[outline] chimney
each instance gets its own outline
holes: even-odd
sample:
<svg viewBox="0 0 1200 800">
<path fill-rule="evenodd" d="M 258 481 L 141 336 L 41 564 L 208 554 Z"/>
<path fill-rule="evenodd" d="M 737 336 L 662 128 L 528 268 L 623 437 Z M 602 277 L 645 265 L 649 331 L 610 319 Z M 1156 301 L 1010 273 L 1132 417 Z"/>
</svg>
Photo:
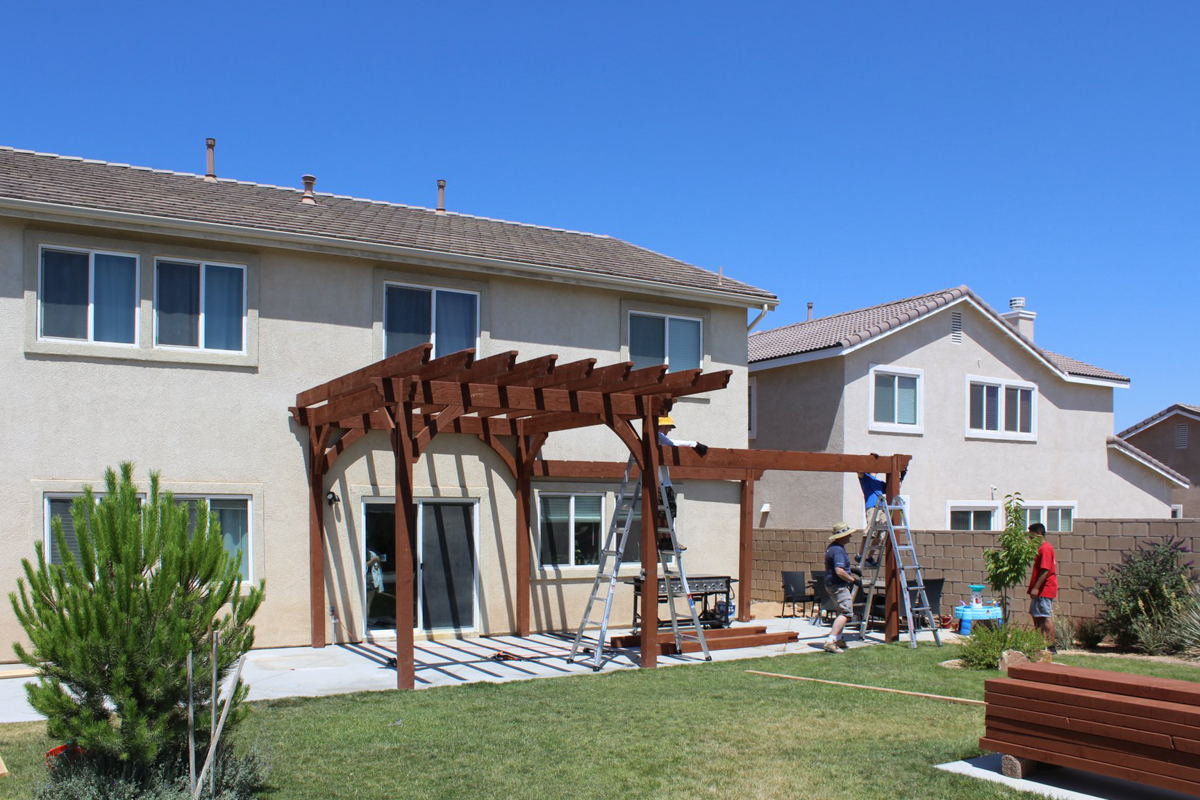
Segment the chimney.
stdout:
<svg viewBox="0 0 1200 800">
<path fill-rule="evenodd" d="M 446 214 L 445 205 L 445 193 L 446 181 L 440 178 L 437 182 L 438 195 L 436 213 L 442 214 Z"/>
<path fill-rule="evenodd" d="M 313 175 L 307 174 L 301 177 L 304 184 L 304 191 L 300 203 L 308 205 L 316 205 L 314 193 L 314 187 L 316 179 Z"/>
<path fill-rule="evenodd" d="M 813 317 L 813 313 L 814 303 L 809 301 L 807 304 L 807 321 L 812 321 Z"/>
<path fill-rule="evenodd" d="M 717 285 L 723 285 L 723 266 L 718 266 L 718 274 Z"/>
<path fill-rule="evenodd" d="M 207 182 L 216 182 L 215 165 L 215 138 L 209 137 L 206 141 L 207 154 L 206 159 L 207 171 L 204 180 Z"/>
<path fill-rule="evenodd" d="M 1034 341 L 1034 321 L 1037 315 L 1036 313 L 1025 309 L 1026 297 L 1012 297 L 1009 302 L 1009 311 L 999 316 L 1020 333 L 1031 341 Z"/>
</svg>

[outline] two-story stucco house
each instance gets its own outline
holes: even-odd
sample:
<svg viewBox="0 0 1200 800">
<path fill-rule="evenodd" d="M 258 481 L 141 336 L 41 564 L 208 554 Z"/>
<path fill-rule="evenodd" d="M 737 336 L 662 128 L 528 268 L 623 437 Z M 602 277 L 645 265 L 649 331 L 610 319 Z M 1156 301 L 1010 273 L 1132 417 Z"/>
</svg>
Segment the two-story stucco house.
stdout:
<svg viewBox="0 0 1200 800">
<path fill-rule="evenodd" d="M 1176 488 L 1173 493 L 1173 515 L 1179 517 L 1200 518 L 1200 406 L 1177 403 L 1139 422 L 1118 434 L 1120 438 L 1186 477 L 1191 485 L 1186 488 Z"/>
<path fill-rule="evenodd" d="M 219 515 L 229 551 L 241 553 L 244 578 L 267 581 L 267 598 L 257 620 L 259 646 L 310 642 L 309 506 L 306 435 L 289 414 L 298 393 L 423 342 L 432 342 L 434 357 L 473 347 L 480 358 L 516 349 L 524 359 L 557 353 L 562 362 L 593 358 L 599 363 L 666 364 L 669 370 L 731 370 L 729 390 L 680 399 L 673 412 L 682 432 L 717 446 L 746 447 L 746 311 L 778 303 L 773 294 L 610 237 L 312 192 L 217 178 L 213 173 L 211 143 L 209 175 L 194 175 L 0 148 L 0 414 L 6 456 L 0 464 L 0 589 L 11 592 L 37 541 L 61 558 L 50 534 L 52 517 L 64 519 L 71 548 L 69 505 L 85 484 L 100 485 L 104 469 L 132 459 L 142 486 L 153 469 L 178 499 L 206 498 Z M 514 518 L 514 482 L 493 451 L 473 435 L 439 435 L 415 469 L 418 636 L 513 631 L 515 555 L 504 530 Z M 325 478 L 330 506 L 324 514 L 326 631 L 332 641 L 359 640 L 395 625 L 393 457 L 387 434 L 374 431 L 352 444 L 355 453 Z M 597 540 L 612 510 L 613 484 L 542 479 L 533 488 L 532 623 L 538 631 L 577 626 L 595 571 Z M 728 482 L 682 481 L 678 487 L 692 570 L 729 573 L 737 557 L 738 488 Z M 545 444 L 546 459 L 624 461 L 629 451 L 606 430 L 558 433 Z M 6 603 L 0 609 L 0 642 L 22 636 Z"/>
<path fill-rule="evenodd" d="M 1018 298 L 1002 316 L 964 286 L 752 334 L 749 338 L 752 447 L 840 452 L 901 452 L 914 456 L 901 492 L 909 504 L 911 526 L 927 530 L 997 530 L 1003 527 L 1002 503 L 1007 493 L 1021 493 L 1031 521 L 1043 521 L 1051 531 L 1071 530 L 1074 518 L 1169 517 L 1172 490 L 1185 482 L 1181 475 L 1113 436 L 1113 390 L 1129 386 L 1128 378 L 1043 349 L 1033 341 L 1034 313 Z M 863 524 L 863 494 L 853 476 L 768 474 L 758 485 L 756 498 L 771 506 L 761 525 L 778 528 L 824 527 L 839 519 Z"/>
</svg>

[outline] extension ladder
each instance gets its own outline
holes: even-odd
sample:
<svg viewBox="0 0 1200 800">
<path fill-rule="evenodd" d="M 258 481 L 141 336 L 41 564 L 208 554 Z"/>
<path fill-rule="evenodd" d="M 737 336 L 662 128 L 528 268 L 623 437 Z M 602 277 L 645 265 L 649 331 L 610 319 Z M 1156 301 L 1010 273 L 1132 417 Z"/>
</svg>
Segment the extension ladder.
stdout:
<svg viewBox="0 0 1200 800">
<path fill-rule="evenodd" d="M 642 479 L 640 471 L 636 480 L 631 479 L 637 460 L 631 456 L 626 466 L 613 515 L 600 553 L 596 577 L 567 661 L 574 662 L 581 654 L 584 662 L 591 661 L 593 671 L 598 671 L 615 653 L 605 658 L 605 645 L 620 568 L 633 523 L 641 503 Z M 643 586 L 642 603 L 663 593 L 667 598 L 672 630 L 677 652 L 682 653 L 684 641 L 698 641 L 707 662 L 711 658 L 685 572 L 663 478 L 669 475 L 664 465 L 660 470 L 659 493 L 660 511 L 667 525 L 656 527 L 656 547 L 662 591 Z M 680 613 L 676 606 L 676 599 L 686 597 L 691 623 L 690 629 L 680 625 Z M 593 643 L 584 635 L 587 627 L 599 625 L 599 632 Z M 599 619 L 591 616 L 602 602 L 603 611 Z M 657 601 L 651 600 L 652 604 L 657 614 Z"/>
<path fill-rule="evenodd" d="M 936 644 L 941 647 L 938 620 L 934 618 L 929 604 L 922 573 L 909 525 L 906 505 L 901 501 L 889 504 L 882 493 L 870 513 L 870 523 L 864 531 L 863 542 L 858 556 L 867 590 L 860 625 L 860 634 L 865 636 L 869 618 L 885 556 L 885 548 L 890 546 L 895 554 L 903 601 L 903 606 L 911 647 L 916 648 L 918 632 L 932 630 Z M 869 582 L 865 581 L 867 568 L 873 566 L 874 573 Z M 898 525 L 893 523 L 893 515 L 898 512 L 902 521 Z M 857 600 L 859 586 L 852 591 L 852 602 Z M 914 592 L 918 603 L 913 606 Z M 909 582 L 910 572 L 913 580 Z"/>
</svg>

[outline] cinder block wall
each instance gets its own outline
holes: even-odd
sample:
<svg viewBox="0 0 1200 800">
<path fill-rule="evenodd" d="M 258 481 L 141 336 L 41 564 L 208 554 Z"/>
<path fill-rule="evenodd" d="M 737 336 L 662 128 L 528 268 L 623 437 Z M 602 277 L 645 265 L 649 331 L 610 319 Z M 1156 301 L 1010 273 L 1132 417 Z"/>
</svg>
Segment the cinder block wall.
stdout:
<svg viewBox="0 0 1200 800">
<path fill-rule="evenodd" d="M 1123 552 L 1134 550 L 1140 542 L 1178 537 L 1195 552 L 1200 546 L 1200 519 L 1157 520 L 1076 520 L 1072 533 L 1051 533 L 1048 537 L 1057 553 L 1060 590 L 1055 610 L 1057 615 L 1079 619 L 1095 618 L 1100 610 L 1100 604 L 1088 590 L 1105 569 L 1120 562 Z M 990 532 L 913 531 L 919 559 L 926 578 L 945 578 L 941 613 L 950 615 L 952 606 L 970 599 L 969 583 L 987 583 L 983 552 L 996 544 L 998 534 Z M 821 573 L 824 568 L 824 552 L 829 530 L 796 530 L 760 529 L 755 531 L 754 565 L 752 595 L 756 602 L 780 602 L 782 596 L 781 571 L 798 570 Z M 1023 585 L 1014 589 L 1015 609 L 1023 614 L 1029 608 Z"/>
</svg>

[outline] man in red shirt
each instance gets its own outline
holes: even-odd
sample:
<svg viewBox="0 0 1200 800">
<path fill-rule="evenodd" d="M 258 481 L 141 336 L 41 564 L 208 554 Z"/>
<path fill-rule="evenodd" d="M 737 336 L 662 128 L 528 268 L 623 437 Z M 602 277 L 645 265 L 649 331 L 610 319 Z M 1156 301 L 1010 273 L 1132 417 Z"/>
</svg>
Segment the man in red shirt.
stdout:
<svg viewBox="0 0 1200 800">
<path fill-rule="evenodd" d="M 1034 560 L 1027 594 L 1031 596 L 1031 613 L 1035 627 L 1046 638 L 1050 653 L 1056 653 L 1055 631 L 1052 617 L 1053 601 L 1058 592 L 1058 588 L 1055 552 L 1051 544 L 1045 540 L 1046 530 L 1042 523 L 1033 523 L 1029 528 L 1030 532 L 1044 537 Z"/>
</svg>

